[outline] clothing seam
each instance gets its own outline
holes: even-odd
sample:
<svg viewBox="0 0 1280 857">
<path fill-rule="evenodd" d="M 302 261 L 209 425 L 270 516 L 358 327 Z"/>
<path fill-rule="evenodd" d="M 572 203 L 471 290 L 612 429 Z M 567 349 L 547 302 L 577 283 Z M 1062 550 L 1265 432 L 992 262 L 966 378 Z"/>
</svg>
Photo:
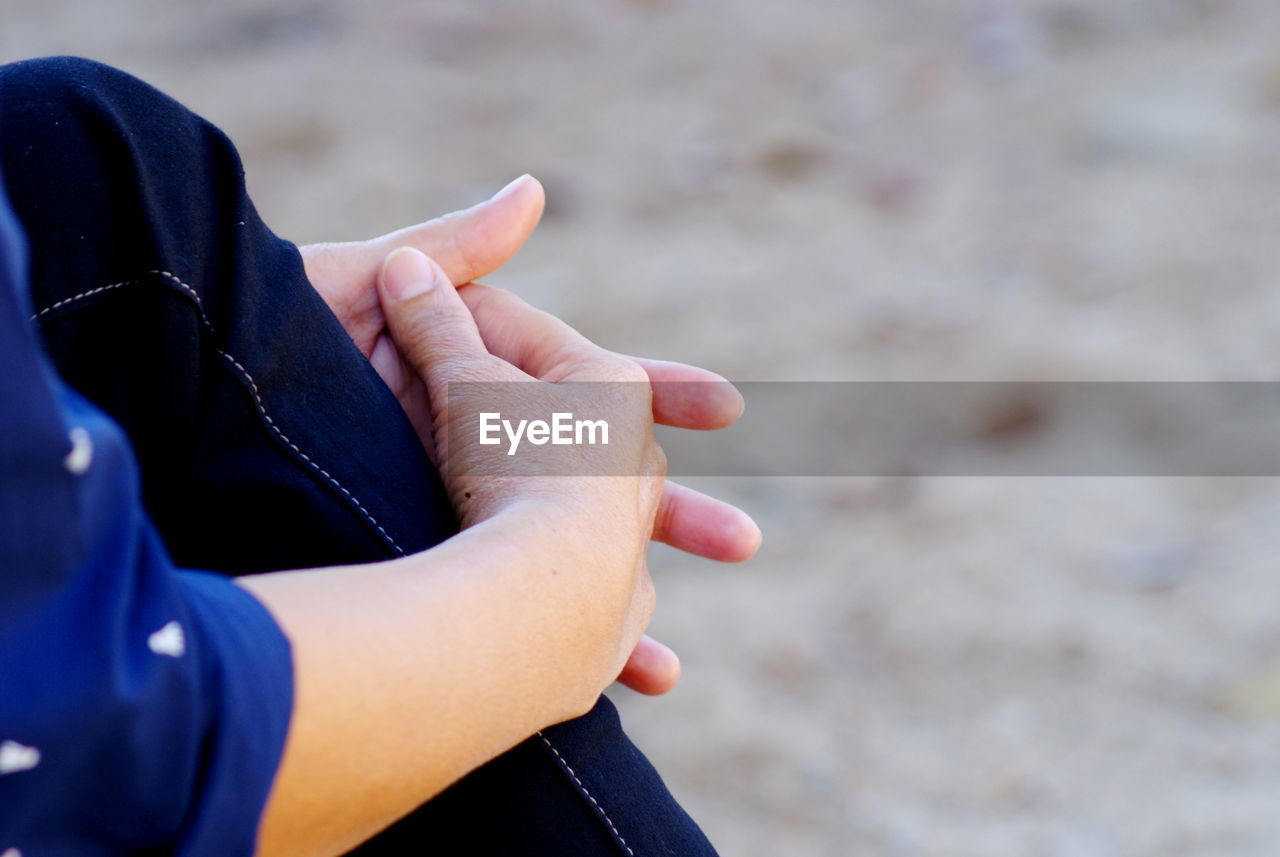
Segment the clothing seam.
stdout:
<svg viewBox="0 0 1280 857">
<path fill-rule="evenodd" d="M 405 552 L 394 539 L 356 497 L 331 474 L 303 451 L 290 439 L 269 415 L 257 384 L 250 372 L 228 352 L 215 346 L 216 353 L 230 364 L 249 394 L 262 421 L 271 434 L 290 449 L 317 474 L 344 496 L 366 522 L 372 525 L 397 555 L 403 556 Z M 56 310 L 102 293 L 145 282 L 143 279 L 131 279 L 93 288 L 51 304 L 31 316 L 31 320 L 39 323 L 43 317 Z M 156 269 L 145 273 L 159 277 L 169 284 L 176 287 L 194 302 L 202 324 L 210 334 L 216 336 L 215 328 L 209 320 L 202 299 L 195 289 L 175 275 L 167 271 Z"/>
<path fill-rule="evenodd" d="M 560 768 L 570 777 L 580 794 L 588 800 L 598 815 L 608 827 L 615 841 L 625 852 L 630 857 L 635 857 L 634 852 L 620 832 L 608 814 L 579 778 L 573 769 L 542 731 L 538 731 L 536 734 L 553 755 Z"/>
</svg>

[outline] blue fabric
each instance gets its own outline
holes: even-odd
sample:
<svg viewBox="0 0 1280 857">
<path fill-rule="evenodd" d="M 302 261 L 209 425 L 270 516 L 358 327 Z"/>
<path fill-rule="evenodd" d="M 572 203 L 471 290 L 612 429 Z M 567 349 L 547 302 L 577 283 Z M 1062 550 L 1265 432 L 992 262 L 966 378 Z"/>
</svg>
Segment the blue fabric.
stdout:
<svg viewBox="0 0 1280 857">
<path fill-rule="evenodd" d="M 94 592 L 96 658 L 120 650 L 124 623 L 140 622 L 148 636 L 171 621 L 181 622 L 190 642 L 183 665 L 206 664 L 186 685 L 166 673 L 179 667 L 130 648 L 132 739 L 169 721 L 162 695 L 153 709 L 136 688 L 171 683 L 190 696 L 191 717 L 170 739 L 174 748 L 129 750 L 129 764 L 142 776 L 128 792 L 113 774 L 117 760 L 102 765 L 127 714 L 81 688 L 84 677 L 61 666 L 43 679 L 64 696 L 39 717 L 70 723 L 81 738 L 58 824 L 40 846 L 5 839 L 27 816 L 8 800 L 36 771 L 0 776 L 0 855 L 12 844 L 24 857 L 91 853 L 132 836 L 154 842 L 180 823 L 191 843 L 157 845 L 153 853 L 248 855 L 248 839 L 231 840 L 257 820 L 263 785 L 256 761 L 279 739 L 279 711 L 265 696 L 277 688 L 278 638 L 252 600 L 221 578 L 133 570 L 164 562 L 154 535 L 140 517 L 139 502 L 176 565 L 228 574 L 376 561 L 423 550 L 451 536 L 458 527 L 436 471 L 398 403 L 308 282 L 296 247 L 272 234 L 249 200 L 232 142 L 204 119 L 119 69 L 75 58 L 49 58 L 0 67 L 0 150 L 11 205 L 28 236 L 31 303 L 12 316 L 23 324 L 0 329 L 0 414 L 20 413 L 22 446 L 5 443 L 8 416 L 0 424 L 0 574 L 25 588 L 0 594 L 0 700 L 10 699 L 10 651 L 3 635 L 39 614 L 89 548 L 56 528 L 84 510 L 82 478 L 60 470 L 70 425 L 89 424 L 83 400 L 69 397 L 65 417 L 57 406 L 59 388 L 35 349 L 26 318 L 37 316 L 38 336 L 59 378 L 115 421 L 93 420 L 96 468 L 130 469 L 120 429 L 131 444 L 141 478 L 105 490 L 98 500 L 126 504 L 129 539 L 93 545 L 96 563 L 119 555 L 136 585 L 159 586 L 165 579 L 172 590 L 115 606 Z M 359 857 L 409 857 L 421 853 L 500 855 L 500 857 L 714 856 L 714 850 L 623 731 L 613 707 L 604 697 L 587 716 L 546 729 L 454 785 L 357 850 Z M 27 650 L 57 651 L 67 628 L 51 622 Z M 184 762 L 184 742 L 204 736 L 197 760 Z M 236 776 L 252 781 L 224 791 L 220 786 Z M 115 673 L 98 686 L 121 690 Z"/>
<path fill-rule="evenodd" d="M 56 378 L 35 339 L 25 280 L 25 250 L 7 202 L 0 196 L 0 433 L 0 853 L 9 847 L 39 857 L 155 852 L 204 857 L 252 854 L 259 816 L 278 764 L 293 702 L 289 644 L 264 607 L 226 577 L 175 569 L 142 508 L 136 464 L 124 434 L 107 416 Z M 82 433 L 77 465 L 68 467 L 72 430 Z"/>
<path fill-rule="evenodd" d="M 422 550 L 455 533 L 456 523 L 443 487 L 398 403 L 307 281 L 297 249 L 266 228 L 246 193 L 239 154 L 221 131 L 142 81 L 106 66 L 70 57 L 0 66 L 0 152 L 11 202 L 30 242 L 32 299 L 45 345 L 63 379 L 114 418 L 128 434 L 140 462 L 144 503 L 178 565 L 239 573 L 375 561 Z"/>
</svg>

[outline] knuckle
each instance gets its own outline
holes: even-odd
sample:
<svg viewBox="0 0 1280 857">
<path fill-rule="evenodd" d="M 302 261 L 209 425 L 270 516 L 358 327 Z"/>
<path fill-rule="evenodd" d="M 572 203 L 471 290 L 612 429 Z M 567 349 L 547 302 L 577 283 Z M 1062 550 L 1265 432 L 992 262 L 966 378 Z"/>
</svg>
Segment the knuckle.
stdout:
<svg viewBox="0 0 1280 857">
<path fill-rule="evenodd" d="M 664 538 L 670 535 L 675 522 L 679 515 L 679 508 L 682 504 L 683 500 L 682 492 L 678 490 L 663 493 L 660 486 L 656 492 L 659 498 L 655 518 L 654 532 L 657 537 Z"/>
<path fill-rule="evenodd" d="M 623 383 L 642 383 L 647 384 L 649 380 L 647 374 L 639 364 L 628 358 L 609 352 L 603 352 L 604 356 L 602 360 L 616 381 Z"/>
<path fill-rule="evenodd" d="M 575 375 L 585 376 L 597 381 L 622 384 L 648 384 L 648 377 L 642 368 L 632 360 L 610 352 L 584 340 L 563 346 L 561 352 L 563 363 L 574 367 Z"/>
<path fill-rule="evenodd" d="M 661 491 L 662 483 L 666 477 L 668 472 L 669 462 L 668 457 L 664 450 L 656 442 L 651 445 L 649 456 L 649 474 L 657 478 L 658 482 L 657 488 Z"/>
<path fill-rule="evenodd" d="M 431 365 L 432 351 L 430 347 L 432 338 L 426 325 L 414 324 L 398 325 L 392 328 L 392 335 L 396 345 L 402 353 L 420 374 L 426 374 Z"/>
<path fill-rule="evenodd" d="M 491 385 L 513 382 L 508 366 L 498 359 L 486 354 L 466 354 L 458 353 L 446 360 L 449 367 L 447 381 L 451 383 L 477 385 L 489 385 L 484 389 L 488 395 L 497 392 Z"/>
<path fill-rule="evenodd" d="M 464 290 L 475 312 L 483 311 L 500 313 L 515 304 L 512 303 L 521 300 L 508 290 L 482 283 L 471 282 L 466 285 Z"/>
<path fill-rule="evenodd" d="M 510 290 L 503 288 L 491 286 L 485 286 L 488 290 L 489 299 L 502 308 L 531 309 L 530 305 L 523 299 Z"/>
<path fill-rule="evenodd" d="M 466 383 L 483 381 L 485 373 L 482 368 L 474 358 L 468 355 L 454 353 L 439 357 L 434 361 L 433 368 L 434 373 L 440 380 L 450 383 Z"/>
<path fill-rule="evenodd" d="M 651 394 L 651 385 L 647 373 L 637 364 L 624 358 L 616 369 L 619 382 L 635 385 L 642 386 L 647 393 Z"/>
<path fill-rule="evenodd" d="M 549 336 L 543 335 L 537 349 L 546 353 L 547 361 L 553 368 L 544 375 L 542 379 L 555 383 L 566 381 L 604 381 L 609 380 L 603 372 L 594 349 L 577 342 L 563 343 L 554 342 Z"/>
</svg>

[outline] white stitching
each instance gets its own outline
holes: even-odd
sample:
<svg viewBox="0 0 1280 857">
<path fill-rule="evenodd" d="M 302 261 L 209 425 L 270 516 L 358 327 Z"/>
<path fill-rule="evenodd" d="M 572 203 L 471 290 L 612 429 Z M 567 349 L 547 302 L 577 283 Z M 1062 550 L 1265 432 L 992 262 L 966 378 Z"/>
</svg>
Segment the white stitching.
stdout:
<svg viewBox="0 0 1280 857">
<path fill-rule="evenodd" d="M 140 283 L 142 280 L 128 280 L 114 283 L 92 289 L 69 298 L 58 301 L 35 314 L 30 317 L 30 321 L 36 321 L 43 316 L 63 306 L 94 295 L 126 286 Z"/>
<path fill-rule="evenodd" d="M 113 283 L 85 291 L 71 297 L 60 300 L 41 310 L 31 317 L 31 321 L 36 321 L 43 316 L 64 306 L 95 295 L 127 286 L 144 283 L 142 279 L 133 279 Z M 179 287 L 189 296 L 193 299 L 200 311 L 202 323 L 213 333 L 213 327 L 207 318 L 201 298 L 195 290 L 175 275 L 167 271 L 159 270 L 150 270 L 145 273 L 163 277 Z"/>
<path fill-rule="evenodd" d="M 225 351 L 217 348 L 217 353 L 231 364 L 248 384 L 248 388 L 259 414 L 270 431 L 300 457 L 309 466 L 345 496 L 368 522 L 373 525 L 398 555 L 404 555 L 404 551 L 371 514 L 339 481 L 307 455 L 283 433 L 266 411 L 258 386 L 246 368 Z M 36 321 L 54 310 L 101 293 L 140 283 L 144 280 L 135 279 L 118 282 L 88 290 L 50 305 L 31 316 L 31 321 Z M 149 270 L 148 274 L 160 276 L 179 288 L 194 301 L 199 312 L 202 324 L 212 335 L 214 328 L 206 314 L 204 306 L 199 295 L 192 287 L 170 272 L 162 270 Z"/>
<path fill-rule="evenodd" d="M 629 857 L 635 857 L 633 850 L 628 845 L 607 813 L 591 794 L 576 774 L 573 769 L 546 737 L 542 731 L 535 733 L 553 754 L 561 767 L 570 776 L 582 795 L 586 797 L 608 826 L 616 839 L 621 845 Z"/>
<path fill-rule="evenodd" d="M 241 374 L 248 383 L 259 413 L 271 431 L 318 473 L 346 496 L 366 519 L 375 527 L 390 544 L 397 553 L 403 555 L 403 551 L 394 540 L 356 498 L 329 473 L 304 453 L 287 437 L 266 412 L 256 383 L 250 373 L 228 353 L 218 349 L 218 354 L 230 362 Z"/>
<path fill-rule="evenodd" d="M 208 328 L 213 333 L 213 328 L 206 315 L 202 300 L 198 293 L 192 287 L 170 272 L 162 270 L 151 270 L 146 273 L 162 276 L 181 288 L 190 296 L 197 305 L 200 310 L 202 321 Z"/>
</svg>

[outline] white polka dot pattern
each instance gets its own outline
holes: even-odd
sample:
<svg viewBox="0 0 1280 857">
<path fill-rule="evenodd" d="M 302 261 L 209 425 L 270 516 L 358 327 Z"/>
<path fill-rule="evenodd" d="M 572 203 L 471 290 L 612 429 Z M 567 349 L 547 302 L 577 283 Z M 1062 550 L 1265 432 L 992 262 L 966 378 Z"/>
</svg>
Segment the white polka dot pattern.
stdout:
<svg viewBox="0 0 1280 857">
<path fill-rule="evenodd" d="M 76 427 L 70 430 L 69 436 L 72 446 L 71 450 L 64 459 L 64 467 L 74 475 L 82 475 L 87 472 L 91 464 L 93 456 L 93 448 L 91 436 L 87 430 L 81 427 Z"/>
<path fill-rule="evenodd" d="M 34 747 L 28 746 L 12 740 L 7 740 L 0 744 L 0 775 L 10 774 L 33 769 L 39 764 L 41 757 L 40 751 Z"/>
<path fill-rule="evenodd" d="M 148 645 L 153 653 L 177 658 L 182 656 L 185 652 L 185 636 L 182 626 L 176 621 L 171 621 L 150 635 L 148 639 Z"/>
</svg>

